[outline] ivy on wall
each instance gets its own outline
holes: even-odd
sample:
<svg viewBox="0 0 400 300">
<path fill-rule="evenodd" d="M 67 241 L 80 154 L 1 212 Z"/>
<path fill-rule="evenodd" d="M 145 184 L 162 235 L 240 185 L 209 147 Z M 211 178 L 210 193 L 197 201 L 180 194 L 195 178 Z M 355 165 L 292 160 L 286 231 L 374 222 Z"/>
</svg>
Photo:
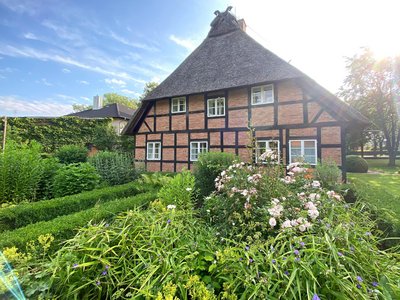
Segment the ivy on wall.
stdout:
<svg viewBox="0 0 400 300">
<path fill-rule="evenodd" d="M 38 118 L 24 118 L 12 117 L 8 119 L 7 138 L 17 142 L 21 142 L 29 140 L 34 140 L 40 143 L 43 147 L 43 152 L 51 153 L 63 146 L 72 144 L 85 146 L 93 143 L 96 133 L 103 129 L 106 131 L 110 125 L 112 120 L 111 118 L 101 119 L 82 119 L 75 117 Z M 2 137 L 3 128 L 4 124 L 1 122 L 0 127 L 1 135 Z"/>
</svg>

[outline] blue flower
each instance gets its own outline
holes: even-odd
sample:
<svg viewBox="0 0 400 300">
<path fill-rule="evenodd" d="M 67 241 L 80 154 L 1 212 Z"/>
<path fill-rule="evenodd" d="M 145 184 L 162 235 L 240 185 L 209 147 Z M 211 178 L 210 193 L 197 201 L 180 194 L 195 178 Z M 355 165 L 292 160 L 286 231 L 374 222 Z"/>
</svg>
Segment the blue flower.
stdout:
<svg viewBox="0 0 400 300">
<path fill-rule="evenodd" d="M 301 247 L 304 247 L 305 245 L 305 243 L 301 241 L 300 244 Z"/>
<path fill-rule="evenodd" d="M 341 257 L 343 257 L 344 256 L 342 252 L 338 252 L 338 256 Z"/>
<path fill-rule="evenodd" d="M 366 232 L 365 235 L 367 236 L 371 236 L 373 234 L 370 232 Z"/>
<path fill-rule="evenodd" d="M 105 223 L 105 227 L 109 227 L 109 226 L 108 222 L 106 225 Z"/>
<path fill-rule="evenodd" d="M 377 287 L 379 285 L 378 282 L 374 282 L 376 281 L 372 282 L 372 286 Z"/>
<path fill-rule="evenodd" d="M 101 274 L 104 276 L 107 275 L 107 271 L 103 271 Z"/>
<path fill-rule="evenodd" d="M 299 254 L 299 250 L 295 249 L 294 252 L 294 253 L 297 257 Z"/>
<path fill-rule="evenodd" d="M 281 259 L 285 260 L 288 258 L 284 257 Z"/>
<path fill-rule="evenodd" d="M 361 285 L 359 284 L 358 284 L 355 286 L 359 289 L 361 289 Z"/>
<path fill-rule="evenodd" d="M 357 281 L 362 282 L 363 282 L 363 281 L 362 277 L 358 276 L 356 277 Z"/>
<path fill-rule="evenodd" d="M 249 260 L 250 263 L 254 262 L 254 261 L 251 257 Z"/>
<path fill-rule="evenodd" d="M 78 264 L 76 263 L 74 263 L 73 266 L 74 269 L 78 267 Z"/>
<path fill-rule="evenodd" d="M 295 261 L 299 262 L 297 261 L 300 261 L 300 259 L 301 258 L 297 257 L 296 256 Z"/>
<path fill-rule="evenodd" d="M 289 271 L 285 271 L 284 274 L 288 276 L 290 275 Z"/>
<path fill-rule="evenodd" d="M 245 247 L 245 251 L 249 251 L 250 248 L 247 244 Z"/>
<path fill-rule="evenodd" d="M 242 261 L 244 259 L 241 257 L 240 256 L 239 261 Z"/>
<path fill-rule="evenodd" d="M 171 222 L 171 220 L 169 218 L 167 221 L 167 224 L 170 224 Z"/>
<path fill-rule="evenodd" d="M 107 266 L 106 264 L 105 269 L 108 270 L 109 268 L 108 264 Z"/>
<path fill-rule="evenodd" d="M 276 264 L 276 260 L 274 259 L 273 258 L 271 262 L 274 264 Z"/>
<path fill-rule="evenodd" d="M 96 285 L 100 285 L 102 283 L 100 281 L 96 281 Z"/>
<path fill-rule="evenodd" d="M 315 293 L 313 296 L 312 300 L 321 300 L 317 294 Z"/>
</svg>

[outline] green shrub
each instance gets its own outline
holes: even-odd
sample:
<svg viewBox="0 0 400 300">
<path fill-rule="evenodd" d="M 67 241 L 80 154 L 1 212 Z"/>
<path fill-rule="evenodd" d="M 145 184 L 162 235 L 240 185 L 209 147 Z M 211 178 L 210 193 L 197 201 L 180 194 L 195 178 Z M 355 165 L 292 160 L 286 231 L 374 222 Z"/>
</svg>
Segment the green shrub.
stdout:
<svg viewBox="0 0 400 300">
<path fill-rule="evenodd" d="M 0 203 L 7 202 L 20 202 L 26 200 L 30 201 L 36 199 L 38 187 L 43 171 L 42 160 L 40 155 L 41 147 L 38 143 L 34 142 L 27 144 L 17 144 L 10 141 L 7 145 L 5 152 L 0 154 Z"/>
<path fill-rule="evenodd" d="M 88 150 L 85 147 L 77 145 L 66 145 L 64 146 L 63 146 L 56 152 L 55 157 L 57 157 L 61 163 L 66 164 L 78 163 L 82 162 L 86 162 Z"/>
<path fill-rule="evenodd" d="M 159 191 L 158 196 L 162 203 L 166 205 L 174 205 L 180 209 L 185 208 L 193 208 L 195 181 L 194 176 L 188 171 L 183 171 L 170 180 L 168 184 L 163 186 Z"/>
<path fill-rule="evenodd" d="M 50 157 L 42 160 L 42 170 L 43 170 L 42 174 L 38 183 L 37 198 L 39 200 L 50 199 L 54 198 L 53 189 L 54 178 L 57 172 L 62 166 L 59 162 L 57 158 Z"/>
<path fill-rule="evenodd" d="M 214 231 L 206 226 L 199 220 L 194 217 L 192 211 L 177 211 L 173 210 L 158 212 L 151 210 L 144 211 L 134 210 L 119 217 L 106 228 L 104 223 L 80 230 L 74 238 L 66 242 L 62 249 L 57 252 L 48 272 L 55 274 L 51 280 L 50 295 L 58 295 L 63 299 L 124 299 L 132 297 L 140 299 L 177 299 L 174 295 L 182 299 L 216 299 L 208 285 L 209 281 L 206 276 L 204 283 L 201 274 L 206 275 L 214 260 L 216 239 Z M 125 234 L 121 240 L 121 232 Z"/>
<path fill-rule="evenodd" d="M 110 219 L 116 214 L 138 206 L 144 205 L 155 199 L 156 195 L 155 192 L 148 192 L 131 197 L 119 199 L 98 205 L 98 206 L 72 214 L 57 217 L 49 221 L 42 221 L 11 231 L 7 231 L 0 234 L 0 248 L 15 246 L 19 248 L 24 248 L 27 243 L 32 240 L 36 240 L 41 235 L 48 234 L 52 234 L 58 242 L 73 236 L 77 228 L 85 226 L 90 220 L 97 222 L 104 219 Z"/>
<path fill-rule="evenodd" d="M 319 180 L 321 183 L 323 187 L 331 189 L 335 188 L 340 183 L 342 174 L 336 163 L 332 160 L 327 160 L 329 161 L 325 161 L 322 163 L 318 163 L 315 169 L 315 174 L 314 172 L 315 179 Z"/>
<path fill-rule="evenodd" d="M 114 200 L 120 198 L 132 196 L 140 192 L 147 191 L 153 189 L 153 186 L 149 185 L 145 185 L 135 182 L 117 186 L 104 188 L 86 192 L 80 194 L 67 196 L 59 198 L 31 203 L 26 203 L 11 207 L 0 209 L 0 232 L 7 230 L 11 230 L 25 226 L 34 223 L 42 221 L 47 221 L 55 218 L 59 216 L 73 213 L 93 207 L 97 203 L 102 203 Z"/>
<path fill-rule="evenodd" d="M 63 167 L 56 172 L 54 179 L 53 189 L 55 197 L 60 197 L 79 193 L 92 190 L 98 185 L 100 181 L 100 177 L 93 166 L 88 163 L 78 163 L 76 164 L 71 164 Z"/>
<path fill-rule="evenodd" d="M 238 157 L 231 153 L 217 152 L 208 152 L 200 155 L 198 160 L 195 164 L 194 169 L 194 173 L 196 180 L 196 188 L 198 189 L 200 198 L 200 205 L 202 202 L 202 198 L 206 197 L 214 190 L 215 186 L 214 180 L 220 173 L 231 165 L 236 161 L 241 161 Z"/>
<path fill-rule="evenodd" d="M 350 155 L 346 157 L 346 169 L 348 172 L 361 173 L 367 173 L 368 171 L 368 164 L 366 160 L 361 157 L 353 155 Z"/>
<path fill-rule="evenodd" d="M 101 151 L 89 159 L 89 163 L 94 166 L 98 173 L 105 182 L 109 185 L 116 185 L 125 183 L 134 180 L 136 176 L 133 162 L 132 155 L 124 153 Z"/>
</svg>

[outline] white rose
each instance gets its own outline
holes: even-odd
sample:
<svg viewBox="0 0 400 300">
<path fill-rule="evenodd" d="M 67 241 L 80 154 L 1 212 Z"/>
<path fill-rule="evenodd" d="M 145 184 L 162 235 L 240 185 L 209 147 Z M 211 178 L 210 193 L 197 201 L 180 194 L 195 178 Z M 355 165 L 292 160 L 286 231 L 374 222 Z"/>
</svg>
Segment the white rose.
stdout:
<svg viewBox="0 0 400 300">
<path fill-rule="evenodd" d="M 273 217 L 269 219 L 269 225 L 272 227 L 276 226 L 277 223 L 275 217 L 274 219 Z"/>
</svg>

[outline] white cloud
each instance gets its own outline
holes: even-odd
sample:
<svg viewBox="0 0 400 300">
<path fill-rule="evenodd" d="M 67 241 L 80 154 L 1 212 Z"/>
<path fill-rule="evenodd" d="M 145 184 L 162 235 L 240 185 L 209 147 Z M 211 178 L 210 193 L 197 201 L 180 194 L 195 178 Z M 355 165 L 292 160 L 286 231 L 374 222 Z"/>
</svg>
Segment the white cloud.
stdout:
<svg viewBox="0 0 400 300">
<path fill-rule="evenodd" d="M 87 101 L 91 101 L 91 99 L 87 97 L 80 97 L 81 99 Z"/>
<path fill-rule="evenodd" d="M 89 82 L 84 80 L 77 81 L 80 82 L 78 83 L 85 85 L 89 85 L 90 83 Z"/>
<path fill-rule="evenodd" d="M 132 95 L 136 97 L 142 96 L 141 95 L 141 94 L 137 92 L 127 89 L 122 89 L 121 92 L 127 94 Z"/>
<path fill-rule="evenodd" d="M 53 86 L 53 84 L 49 82 L 46 78 L 41 78 L 40 80 L 36 80 L 36 83 L 40 83 L 45 85 L 48 86 Z"/>
<path fill-rule="evenodd" d="M 62 71 L 64 73 L 69 73 L 72 71 L 66 68 L 63 68 Z"/>
<path fill-rule="evenodd" d="M 22 36 L 26 39 L 34 40 L 38 40 L 38 38 L 34 33 L 28 32 L 26 33 Z"/>
<path fill-rule="evenodd" d="M 58 25 L 50 20 L 46 20 L 42 22 L 43 26 L 55 32 L 58 37 L 60 38 L 68 41 L 74 43 L 75 46 L 81 46 L 86 45 L 86 43 L 84 39 L 79 32 L 71 28 L 66 28 L 68 27 Z"/>
<path fill-rule="evenodd" d="M 1 114 L 5 114 L 11 116 L 58 116 L 65 115 L 72 112 L 72 106 L 69 104 L 61 104 L 57 102 L 53 101 L 48 101 L 29 99 L 20 98 L 19 96 L 12 95 L 8 96 L 0 96 L 0 100 Z"/>
<path fill-rule="evenodd" d="M 75 102 L 77 98 L 76 97 L 63 94 L 56 94 L 55 97 L 62 99 L 65 101 Z M 51 98 L 50 100 L 52 100 Z"/>
<path fill-rule="evenodd" d="M 113 70 L 106 69 L 101 67 L 88 64 L 80 62 L 72 58 L 56 53 L 47 53 L 31 48 L 27 47 L 23 47 L 19 48 L 9 45 L 0 45 L 0 54 L 13 57 L 26 57 L 44 61 L 51 61 L 81 68 L 87 70 L 105 75 L 113 76 L 125 79 L 134 81 L 140 83 L 145 83 L 146 81 L 139 79 L 137 79 L 125 72 L 121 72 Z"/>
<path fill-rule="evenodd" d="M 182 47 L 183 47 L 189 51 L 191 51 L 195 49 L 197 45 L 197 42 L 191 39 L 188 39 L 180 38 L 172 34 L 172 35 L 169 36 L 169 39 L 174 42 L 178 45 Z"/>
<path fill-rule="evenodd" d="M 153 46 L 145 44 L 146 43 L 140 43 L 131 41 L 123 37 L 118 35 L 112 31 L 110 31 L 110 35 L 109 36 L 115 40 L 125 45 L 130 46 L 136 48 L 142 49 L 153 52 L 159 51 L 159 49 Z"/>
<path fill-rule="evenodd" d="M 116 85 L 121 86 L 119 87 L 124 87 L 126 86 L 126 82 L 122 80 L 114 78 L 110 79 L 111 78 L 108 78 L 104 80 L 107 84 L 115 86 Z"/>
</svg>

